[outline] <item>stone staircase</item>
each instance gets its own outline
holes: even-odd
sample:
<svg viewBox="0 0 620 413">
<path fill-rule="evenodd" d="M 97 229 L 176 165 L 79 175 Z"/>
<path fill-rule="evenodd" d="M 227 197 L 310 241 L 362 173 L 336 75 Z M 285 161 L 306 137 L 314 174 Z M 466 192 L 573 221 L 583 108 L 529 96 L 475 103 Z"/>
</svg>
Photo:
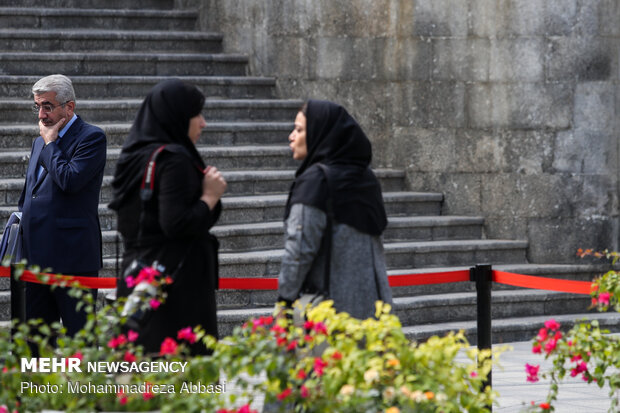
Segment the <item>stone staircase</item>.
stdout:
<svg viewBox="0 0 620 413">
<path fill-rule="evenodd" d="M 105 207 L 111 196 L 111 176 L 123 142 L 143 97 L 155 83 L 173 75 L 196 85 L 208 96 L 203 113 L 208 123 L 198 148 L 207 162 L 223 170 L 230 187 L 223 201 L 224 212 L 213 232 L 221 240 L 220 277 L 274 277 L 278 275 L 283 237 L 282 219 L 287 190 L 293 178 L 296 165 L 287 146 L 287 137 L 301 101 L 277 98 L 274 78 L 249 76 L 247 56 L 222 50 L 222 34 L 197 31 L 197 11 L 175 9 L 173 0 L 139 0 L 132 2 L 117 0 L 23 0 L 17 8 L 12 0 L 0 0 L 0 133 L 0 222 L 4 222 L 17 205 L 33 138 L 39 135 L 35 117 L 30 113 L 30 86 L 45 74 L 62 73 L 72 77 L 77 96 L 76 112 L 84 119 L 105 129 L 108 139 L 108 159 L 99 209 L 103 231 L 105 263 L 101 276 L 114 276 L 115 263 L 115 215 Z M 483 262 L 498 264 L 506 271 L 588 280 L 603 269 L 591 266 L 541 265 L 527 263 L 527 240 L 493 240 L 484 238 L 484 217 L 441 216 L 443 194 L 407 191 L 403 170 L 376 168 L 382 186 L 390 222 L 384 240 L 390 274 L 452 270 Z M 411 339 L 420 339 L 462 327 L 475 342 L 475 295 L 472 282 L 428 286 L 395 288 L 395 309 Z M 535 334 L 542 320 L 551 317 L 568 321 L 581 316 L 589 302 L 589 298 L 543 291 L 510 289 L 502 285 L 494 287 L 494 340 L 501 341 L 529 339 Z M 272 291 L 221 291 L 217 294 L 221 334 L 227 334 L 250 316 L 269 313 L 277 295 Z M 0 320 L 8 320 L 10 298 L 7 279 L 0 280 Z M 611 328 L 620 329 L 618 317 L 589 313 Z"/>
</svg>

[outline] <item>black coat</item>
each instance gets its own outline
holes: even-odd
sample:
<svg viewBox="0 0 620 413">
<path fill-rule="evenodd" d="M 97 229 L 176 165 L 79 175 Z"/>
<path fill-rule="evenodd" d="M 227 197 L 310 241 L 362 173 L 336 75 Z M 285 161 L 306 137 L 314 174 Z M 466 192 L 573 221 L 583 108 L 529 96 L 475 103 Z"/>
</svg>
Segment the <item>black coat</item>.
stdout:
<svg viewBox="0 0 620 413">
<path fill-rule="evenodd" d="M 221 203 L 217 204 L 213 211 L 201 200 L 203 172 L 183 153 L 166 150 L 160 154 L 156 164 L 155 184 L 153 197 L 146 205 L 142 238 L 151 242 L 137 242 L 141 203 L 137 188 L 118 209 L 118 230 L 122 234 L 125 247 L 121 275 L 133 258 L 140 257 L 149 262 L 155 259 L 166 266 L 168 272 L 173 272 L 185 257 L 183 264 L 178 270 L 175 281 L 169 286 L 167 301 L 157 309 L 139 334 L 138 342 L 144 345 L 147 352 L 159 352 L 162 341 L 167 337 L 177 340 L 177 332 L 182 328 L 200 325 L 209 334 L 217 337 L 217 329 L 215 291 L 218 284 L 217 239 L 208 232 L 216 222 L 221 212 Z M 118 296 L 126 296 L 129 291 L 123 282 L 119 282 Z M 204 346 L 198 343 L 191 348 L 194 354 L 207 352 Z"/>
</svg>

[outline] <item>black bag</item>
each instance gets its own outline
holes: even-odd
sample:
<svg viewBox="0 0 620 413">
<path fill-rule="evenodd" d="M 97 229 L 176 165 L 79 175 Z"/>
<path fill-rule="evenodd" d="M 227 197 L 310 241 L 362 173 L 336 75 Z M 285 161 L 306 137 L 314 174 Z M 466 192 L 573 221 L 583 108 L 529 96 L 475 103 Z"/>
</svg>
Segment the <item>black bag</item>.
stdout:
<svg viewBox="0 0 620 413">
<path fill-rule="evenodd" d="M 128 266 L 122 275 L 117 281 L 117 286 L 125 285 L 131 290 L 121 312 L 121 317 L 127 317 L 123 327 L 137 331 L 147 323 L 154 311 L 148 303 L 157 297 L 159 288 L 165 289 L 168 282 L 160 282 L 167 279 L 174 281 L 176 274 L 183 264 L 188 254 L 189 248 L 173 272 L 167 272 L 165 267 L 156 260 L 150 263 L 141 258 L 134 259 Z M 138 235 L 135 245 L 145 245 L 153 242 L 153 240 L 142 237 L 142 233 L 144 224 L 146 203 L 151 200 L 153 195 L 156 160 L 158 156 L 167 145 L 162 145 L 153 151 L 146 166 L 140 189 L 141 209 L 140 213 Z M 159 285 L 155 285 L 149 282 L 140 282 L 130 287 L 127 283 L 128 277 L 137 278 L 141 272 L 150 268 L 157 276 Z"/>
</svg>

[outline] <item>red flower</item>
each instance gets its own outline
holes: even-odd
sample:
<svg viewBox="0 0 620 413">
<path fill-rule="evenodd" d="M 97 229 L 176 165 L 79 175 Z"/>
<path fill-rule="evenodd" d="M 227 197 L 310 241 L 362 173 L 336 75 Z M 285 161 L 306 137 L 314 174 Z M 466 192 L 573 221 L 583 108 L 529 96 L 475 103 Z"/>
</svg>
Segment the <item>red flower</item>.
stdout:
<svg viewBox="0 0 620 413">
<path fill-rule="evenodd" d="M 166 337 L 162 343 L 161 346 L 160 351 L 160 355 L 173 354 L 175 354 L 178 346 L 175 340 L 169 337 Z"/>
<path fill-rule="evenodd" d="M 540 354 L 542 352 L 542 348 L 541 344 L 537 344 L 532 347 L 532 352 L 536 354 Z"/>
<path fill-rule="evenodd" d="M 154 393 L 150 392 L 152 391 L 148 391 L 142 394 L 142 396 L 144 401 L 150 400 L 151 399 L 155 397 Z"/>
<path fill-rule="evenodd" d="M 287 347 L 287 351 L 291 351 L 295 349 L 297 345 L 297 342 L 295 341 L 293 341 L 289 343 Z"/>
<path fill-rule="evenodd" d="M 108 347 L 114 349 L 125 344 L 127 340 L 124 334 L 120 334 L 119 336 L 111 339 L 108 343 Z"/>
<path fill-rule="evenodd" d="M 251 410 L 249 405 L 247 404 L 238 409 L 236 413 L 258 413 L 256 410 Z M 234 411 L 229 412 L 231 413 L 235 413 Z"/>
<path fill-rule="evenodd" d="M 185 340 L 189 342 L 191 344 L 195 343 L 197 338 L 191 327 L 187 327 L 178 331 L 177 338 L 177 339 L 181 340 Z"/>
<path fill-rule="evenodd" d="M 127 336 L 129 342 L 133 342 L 136 341 L 139 335 L 138 333 L 132 330 L 129 330 Z"/>
<path fill-rule="evenodd" d="M 304 329 L 309 330 L 311 330 L 314 326 L 315 323 L 314 322 L 309 320 L 304 323 Z"/>
<path fill-rule="evenodd" d="M 560 326 L 560 325 L 556 320 L 552 319 L 545 321 L 545 327 L 553 331 L 559 330 Z"/>
<path fill-rule="evenodd" d="M 336 351 L 331 355 L 332 359 L 337 360 L 341 360 L 343 356 L 342 355 L 340 352 Z"/>
<path fill-rule="evenodd" d="M 121 387 L 121 390 L 117 393 L 117 397 L 119 402 L 121 405 L 125 405 L 127 403 L 128 399 L 128 398 L 124 393 L 124 392 Z"/>
<path fill-rule="evenodd" d="M 7 373 L 9 371 L 8 367 L 4 366 L 2 369 L 3 374 L 4 373 Z M 0 412 L 1 413 L 1 410 Z"/>
<path fill-rule="evenodd" d="M 527 364 L 526 363 L 525 367 L 527 375 L 528 375 L 527 380 L 528 382 L 532 382 L 533 383 L 539 381 L 538 373 L 540 366 L 538 365 L 535 366 Z"/>
<path fill-rule="evenodd" d="M 598 298 L 598 302 L 604 305 L 609 305 L 610 295 L 610 293 L 608 292 L 604 292 L 600 294 Z"/>
<path fill-rule="evenodd" d="M 586 372 L 587 372 L 587 363 L 585 362 L 580 362 L 582 363 L 578 363 L 575 368 L 571 369 L 571 376 L 574 377 L 581 373 Z"/>
<path fill-rule="evenodd" d="M 131 353 L 130 351 L 126 351 L 124 357 L 124 361 L 131 362 L 135 362 L 136 360 L 136 356 Z"/>
<path fill-rule="evenodd" d="M 286 344 L 288 342 L 286 337 L 278 337 L 276 341 L 276 342 L 278 346 L 282 346 Z"/>
<path fill-rule="evenodd" d="M 300 389 L 300 394 L 302 398 L 307 398 L 309 396 L 309 392 L 308 388 L 304 385 L 302 385 Z"/>
<path fill-rule="evenodd" d="M 307 376 L 306 372 L 303 370 L 299 370 L 296 376 L 297 378 L 302 380 L 306 378 Z"/>
<path fill-rule="evenodd" d="M 554 350 L 555 350 L 557 344 L 557 340 L 554 338 L 550 340 L 545 344 L 545 351 L 548 355 L 549 354 Z"/>
<path fill-rule="evenodd" d="M 327 328 L 325 324 L 321 322 L 317 322 L 314 327 L 315 332 L 319 333 L 317 334 L 322 334 L 327 335 L 328 333 Z"/>
<path fill-rule="evenodd" d="M 545 402 L 546 403 L 542 403 L 538 406 L 541 408 L 545 410 L 551 409 L 550 408 L 550 404 Z"/>
<path fill-rule="evenodd" d="M 322 358 L 318 357 L 316 357 L 314 363 L 314 370 L 317 376 L 321 377 L 324 373 L 324 369 L 327 365 L 327 361 L 326 363 Z"/>
<path fill-rule="evenodd" d="M 293 391 L 289 388 L 287 388 L 279 394 L 277 395 L 277 399 L 281 401 L 287 398 L 292 392 Z"/>
<path fill-rule="evenodd" d="M 541 342 L 546 340 L 548 336 L 548 332 L 546 328 L 541 328 L 539 331 L 537 338 L 537 340 Z"/>
</svg>

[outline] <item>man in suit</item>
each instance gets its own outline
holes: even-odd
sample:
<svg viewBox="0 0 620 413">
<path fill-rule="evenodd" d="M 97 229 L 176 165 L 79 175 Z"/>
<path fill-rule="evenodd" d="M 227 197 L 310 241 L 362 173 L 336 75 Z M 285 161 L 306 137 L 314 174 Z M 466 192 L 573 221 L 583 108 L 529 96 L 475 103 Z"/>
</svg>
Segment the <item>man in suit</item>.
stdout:
<svg viewBox="0 0 620 413">
<path fill-rule="evenodd" d="M 75 93 L 70 79 L 62 75 L 52 75 L 40 79 L 32 88 L 34 99 L 33 109 L 39 120 L 40 136 L 34 140 L 24 186 L 18 205 L 23 214 L 22 220 L 24 256 L 30 264 L 62 274 L 97 277 L 102 265 L 102 245 L 98 209 L 99 197 L 106 159 L 106 136 L 101 129 L 85 122 L 75 114 Z M 77 299 L 69 296 L 66 288 L 51 288 L 46 285 L 26 283 L 26 318 L 31 319 L 41 318 L 48 324 L 61 319 L 69 334 L 73 335 L 83 327 L 86 321 L 86 313 L 76 310 Z M 91 292 L 96 298 L 96 289 Z"/>
</svg>

